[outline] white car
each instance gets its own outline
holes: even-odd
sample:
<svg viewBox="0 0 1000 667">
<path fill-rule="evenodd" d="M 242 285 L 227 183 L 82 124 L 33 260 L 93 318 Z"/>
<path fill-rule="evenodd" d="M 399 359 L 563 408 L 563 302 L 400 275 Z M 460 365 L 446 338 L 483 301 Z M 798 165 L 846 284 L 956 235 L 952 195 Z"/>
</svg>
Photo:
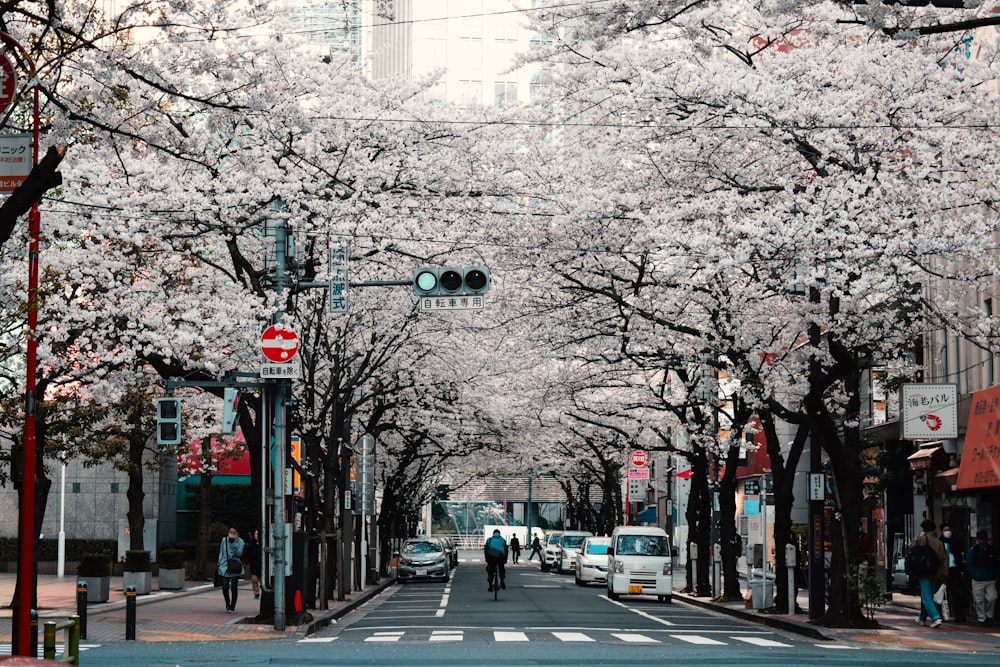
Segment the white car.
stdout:
<svg viewBox="0 0 1000 667">
<path fill-rule="evenodd" d="M 607 583 L 608 550 L 611 543 L 611 537 L 590 536 L 584 539 L 576 556 L 575 581 L 577 585 L 584 586 L 590 583 Z"/>
</svg>

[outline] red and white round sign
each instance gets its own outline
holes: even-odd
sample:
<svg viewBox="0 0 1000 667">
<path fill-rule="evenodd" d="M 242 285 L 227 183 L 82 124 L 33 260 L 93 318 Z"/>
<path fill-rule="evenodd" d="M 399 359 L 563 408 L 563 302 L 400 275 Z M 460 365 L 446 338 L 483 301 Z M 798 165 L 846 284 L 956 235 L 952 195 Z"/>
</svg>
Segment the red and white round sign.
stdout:
<svg viewBox="0 0 1000 667">
<path fill-rule="evenodd" d="M 642 467 L 646 465 L 649 459 L 647 451 L 637 450 L 631 453 L 631 462 L 632 466 L 637 467 Z"/>
<path fill-rule="evenodd" d="M 5 53 L 0 52 L 0 113 L 6 111 L 14 99 L 16 93 L 17 83 L 17 76 L 13 65 Z"/>
<path fill-rule="evenodd" d="M 293 359 L 297 352 L 299 344 L 297 333 L 280 323 L 268 327 L 261 336 L 261 351 L 265 358 L 272 362 L 279 363 L 289 362 Z"/>
</svg>

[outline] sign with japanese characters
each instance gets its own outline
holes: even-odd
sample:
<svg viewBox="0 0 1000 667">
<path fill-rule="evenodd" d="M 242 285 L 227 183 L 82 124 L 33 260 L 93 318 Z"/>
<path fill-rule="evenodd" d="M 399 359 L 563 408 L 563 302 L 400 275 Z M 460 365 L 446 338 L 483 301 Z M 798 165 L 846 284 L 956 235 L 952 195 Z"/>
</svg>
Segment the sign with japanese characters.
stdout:
<svg viewBox="0 0 1000 667">
<path fill-rule="evenodd" d="M 995 386 L 985 390 L 973 392 L 969 418 L 956 486 L 958 490 L 967 490 L 993 488 L 1000 488 L 1000 387 Z"/>
<path fill-rule="evenodd" d="M 485 300 L 483 295 L 462 295 L 460 296 L 425 296 L 420 298 L 419 303 L 419 307 L 421 311 L 439 310 L 484 310 Z"/>
<path fill-rule="evenodd" d="M 5 53 L 0 52 L 0 113 L 4 113 L 14 101 L 17 87 L 17 76 L 13 65 Z"/>
<path fill-rule="evenodd" d="M 901 438 L 912 440 L 928 440 L 953 439 L 958 437 L 957 384 L 939 384 L 909 383 L 901 386 Z"/>
<path fill-rule="evenodd" d="M 331 241 L 329 248 L 329 313 L 337 315 L 346 315 L 349 310 L 349 300 L 348 296 L 349 278 L 348 266 L 349 262 L 349 241 L 345 238 L 336 238 Z"/>
<path fill-rule="evenodd" d="M 0 193 L 11 193 L 26 179 L 32 168 L 32 151 L 31 144 L 32 138 L 30 134 L 8 134 L 0 135 Z"/>
</svg>

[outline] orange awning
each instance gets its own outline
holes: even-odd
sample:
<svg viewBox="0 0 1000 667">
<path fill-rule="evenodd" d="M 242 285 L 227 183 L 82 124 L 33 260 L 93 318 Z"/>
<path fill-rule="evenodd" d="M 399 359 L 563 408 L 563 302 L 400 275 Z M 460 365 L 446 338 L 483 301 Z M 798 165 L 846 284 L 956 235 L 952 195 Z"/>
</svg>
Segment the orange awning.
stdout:
<svg viewBox="0 0 1000 667">
<path fill-rule="evenodd" d="M 928 469 L 932 466 L 933 458 L 936 454 L 942 451 L 942 447 L 939 445 L 933 446 L 923 447 L 913 454 L 907 457 L 909 462 L 909 466 L 911 470 L 915 470 Z"/>
<path fill-rule="evenodd" d="M 957 483 L 957 490 L 973 490 L 995 488 L 1000 488 L 1000 386 L 995 386 L 972 394 L 970 413 Z"/>
</svg>

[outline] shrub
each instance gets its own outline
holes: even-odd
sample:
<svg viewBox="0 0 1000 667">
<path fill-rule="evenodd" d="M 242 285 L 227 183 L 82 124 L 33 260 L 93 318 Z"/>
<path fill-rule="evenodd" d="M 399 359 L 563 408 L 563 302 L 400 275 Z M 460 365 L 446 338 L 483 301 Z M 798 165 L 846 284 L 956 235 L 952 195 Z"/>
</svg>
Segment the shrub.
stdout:
<svg viewBox="0 0 1000 667">
<path fill-rule="evenodd" d="M 151 563 L 150 552 L 145 550 L 126 550 L 124 565 L 123 570 L 129 572 L 147 572 L 151 571 Z"/>
<path fill-rule="evenodd" d="M 161 569 L 180 569 L 184 567 L 185 559 L 185 552 L 181 549 L 172 549 L 169 548 L 161 550 L 158 554 L 158 564 Z"/>
<path fill-rule="evenodd" d="M 81 558 L 77 570 L 78 577 L 103 577 L 110 576 L 111 567 L 110 560 L 106 555 L 86 555 Z"/>
</svg>

